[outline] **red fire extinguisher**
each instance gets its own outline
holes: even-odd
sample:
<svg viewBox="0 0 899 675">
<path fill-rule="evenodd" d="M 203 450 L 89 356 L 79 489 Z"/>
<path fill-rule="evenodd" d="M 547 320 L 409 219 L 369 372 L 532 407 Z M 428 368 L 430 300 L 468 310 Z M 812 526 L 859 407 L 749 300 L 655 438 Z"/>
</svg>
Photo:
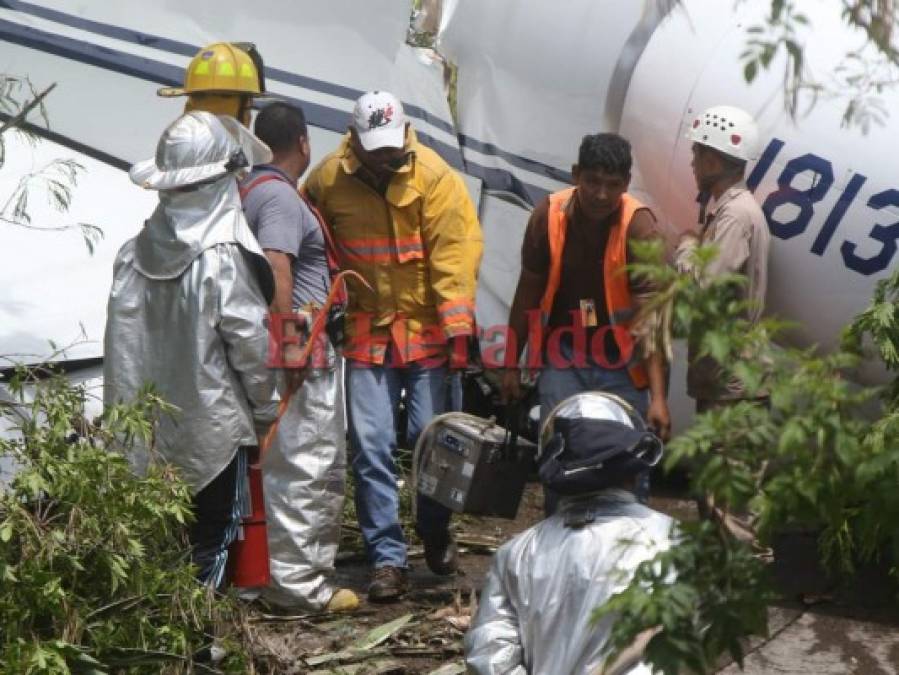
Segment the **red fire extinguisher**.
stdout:
<svg viewBox="0 0 899 675">
<path fill-rule="evenodd" d="M 231 568 L 231 581 L 234 586 L 243 588 L 268 586 L 270 580 L 269 555 L 261 467 L 261 449 L 253 448 L 248 451 L 248 477 L 251 511 L 249 515 L 243 517 L 238 538 L 230 545 L 229 560 Z"/>
</svg>

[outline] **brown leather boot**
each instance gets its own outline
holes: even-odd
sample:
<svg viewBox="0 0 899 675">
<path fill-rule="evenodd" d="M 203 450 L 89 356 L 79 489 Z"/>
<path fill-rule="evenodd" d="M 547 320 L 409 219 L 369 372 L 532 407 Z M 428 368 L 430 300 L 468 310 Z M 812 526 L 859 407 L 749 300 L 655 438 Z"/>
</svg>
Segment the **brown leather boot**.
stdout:
<svg viewBox="0 0 899 675">
<path fill-rule="evenodd" d="M 407 583 L 406 569 L 392 566 L 383 566 L 374 570 L 368 592 L 368 598 L 370 602 L 393 602 L 399 600 L 406 591 Z"/>
<path fill-rule="evenodd" d="M 458 568 L 458 548 L 452 534 L 448 532 L 423 537 L 425 559 L 428 567 L 435 575 L 446 576 L 454 574 Z"/>
</svg>

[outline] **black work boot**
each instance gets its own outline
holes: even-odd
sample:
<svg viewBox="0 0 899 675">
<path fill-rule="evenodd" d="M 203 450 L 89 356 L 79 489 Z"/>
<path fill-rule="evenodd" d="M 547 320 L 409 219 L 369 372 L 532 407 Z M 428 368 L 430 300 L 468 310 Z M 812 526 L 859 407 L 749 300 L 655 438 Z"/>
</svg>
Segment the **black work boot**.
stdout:
<svg viewBox="0 0 899 675">
<path fill-rule="evenodd" d="M 458 548 L 452 534 L 448 531 L 422 536 L 426 563 L 430 570 L 436 575 L 447 576 L 454 574 L 458 568 Z"/>
<path fill-rule="evenodd" d="M 401 599 L 406 590 L 407 582 L 407 575 L 405 569 L 393 566 L 384 566 L 375 569 L 372 576 L 372 581 L 368 590 L 368 598 L 370 602 L 393 602 Z"/>
</svg>

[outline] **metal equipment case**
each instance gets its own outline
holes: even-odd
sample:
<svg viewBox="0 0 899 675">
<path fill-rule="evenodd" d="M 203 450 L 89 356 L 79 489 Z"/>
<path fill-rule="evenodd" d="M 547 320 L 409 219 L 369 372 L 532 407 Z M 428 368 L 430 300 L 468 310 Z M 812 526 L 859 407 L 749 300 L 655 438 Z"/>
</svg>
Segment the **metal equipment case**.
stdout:
<svg viewBox="0 0 899 675">
<path fill-rule="evenodd" d="M 515 518 L 533 460 L 533 449 L 519 446 L 506 430 L 493 422 L 463 413 L 451 413 L 437 418 L 424 430 L 417 468 L 417 486 L 420 493 L 431 498 L 455 512 L 509 518 Z"/>
</svg>

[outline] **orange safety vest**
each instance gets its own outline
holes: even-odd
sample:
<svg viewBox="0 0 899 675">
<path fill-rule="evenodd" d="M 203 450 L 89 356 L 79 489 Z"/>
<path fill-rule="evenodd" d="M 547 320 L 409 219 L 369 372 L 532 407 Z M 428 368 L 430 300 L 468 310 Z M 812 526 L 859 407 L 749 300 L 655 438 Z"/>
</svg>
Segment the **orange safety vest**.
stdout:
<svg viewBox="0 0 899 675">
<path fill-rule="evenodd" d="M 625 267 L 627 263 L 627 233 L 633 217 L 638 210 L 648 208 L 625 192 L 622 197 L 618 220 L 612 226 L 606 246 L 602 264 L 606 305 L 611 323 L 629 329 L 634 315 L 628 276 Z M 574 193 L 575 188 L 570 188 L 549 195 L 548 236 L 550 252 L 550 265 L 547 285 L 540 306 L 544 317 L 548 317 L 552 309 L 555 296 L 560 284 L 562 265 L 562 257 L 567 229 L 567 206 Z M 627 369 L 634 385 L 640 390 L 648 385 L 648 375 L 642 363 L 632 362 Z M 619 341 L 619 349 L 625 350 Z"/>
</svg>

